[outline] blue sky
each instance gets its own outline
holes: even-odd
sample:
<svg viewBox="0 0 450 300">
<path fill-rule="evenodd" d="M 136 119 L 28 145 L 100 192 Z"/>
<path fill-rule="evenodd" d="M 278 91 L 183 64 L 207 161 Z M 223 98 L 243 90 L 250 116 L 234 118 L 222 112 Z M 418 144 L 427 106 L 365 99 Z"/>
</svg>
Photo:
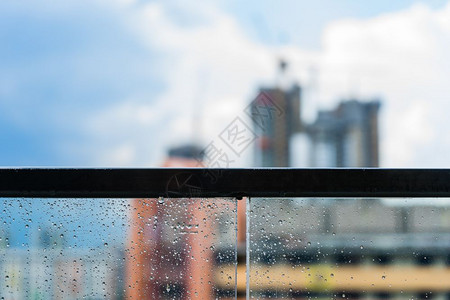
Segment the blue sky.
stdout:
<svg viewBox="0 0 450 300">
<path fill-rule="evenodd" d="M 305 99 L 306 111 L 329 107 L 352 92 L 360 74 L 366 84 L 358 88 L 362 97 L 384 97 L 382 123 L 394 125 L 393 116 L 407 100 L 398 101 L 395 87 L 377 83 L 377 79 L 353 70 L 355 61 L 341 55 L 341 51 L 348 52 L 339 41 L 345 40 L 340 35 L 353 38 L 352 43 L 361 43 L 364 31 L 349 34 L 353 22 L 360 22 L 362 28 L 369 28 L 372 33 L 390 22 L 401 30 L 404 21 L 434 22 L 439 11 L 445 11 L 446 1 L 373 1 L 369 3 L 360 1 L 245 1 L 217 1 L 188 4 L 182 1 L 63 1 L 46 0 L 39 3 L 31 1 L 1 1 L 0 10 L 0 166 L 157 166 L 163 158 L 167 147 L 192 140 L 194 105 L 203 105 L 199 113 L 202 129 L 201 143 L 208 144 L 242 110 L 261 84 L 273 84 L 277 58 L 282 55 L 292 62 L 293 77 L 307 87 L 309 81 L 307 74 L 310 67 L 319 67 L 321 74 L 321 90 L 317 99 Z M 450 142 L 420 149 L 421 136 L 435 136 L 447 132 L 443 119 L 415 137 L 403 137 L 399 127 L 395 136 L 385 128 L 384 145 L 382 151 L 384 166 L 450 166 L 450 160 L 429 159 L 431 147 L 443 155 L 448 150 Z M 427 119 L 416 121 L 418 112 L 425 110 L 431 115 L 440 102 L 433 103 L 417 99 L 406 119 L 420 127 Z M 434 93 L 442 88 L 440 84 L 423 88 L 422 94 L 445 101 L 445 95 Z M 332 71 L 343 75 L 349 81 L 330 83 Z M 237 166 L 250 165 L 251 157 L 249 152 Z M 401 152 L 414 146 L 419 146 L 414 154 L 404 156 Z M 363 60 L 366 52 L 361 50 L 353 56 Z M 445 42 L 448 37 L 440 32 L 435 36 Z M 414 56 L 410 62 L 404 61 L 406 66 L 416 63 Z M 339 90 L 338 86 L 348 85 L 347 91 Z M 380 44 L 389 43 L 376 35 Z M 399 74 L 396 78 L 402 83 L 405 79 Z M 389 57 L 389 53 L 381 53 L 380 57 Z M 343 65 L 331 71 L 330 66 Z M 428 138 L 427 143 L 439 143 Z M 431 65 L 425 58 L 423 65 Z"/>
<path fill-rule="evenodd" d="M 82 6 L 73 8 L 57 7 L 50 9 L 41 8 L 36 4 L 11 4 L 2 1 L 0 12 L 0 57 L 1 123 L 0 136 L 2 141 L 0 165 L 64 165 L 95 164 L 88 155 L 78 157 L 64 152 L 66 147 L 82 147 L 90 141 L 80 129 L 85 120 L 103 108 L 113 104 L 135 90 L 157 93 L 162 85 L 150 66 L 155 58 L 151 50 L 146 49 L 123 29 L 116 13 L 103 6 L 97 7 Z"/>
<path fill-rule="evenodd" d="M 302 47 L 313 49 L 319 49 L 321 46 L 321 36 L 325 26 L 332 21 L 349 18 L 357 18 L 362 19 L 374 17 L 378 15 L 401 10 L 409 8 L 412 4 L 423 3 L 430 7 L 435 9 L 443 7 L 447 1 L 439 0 L 424 1 L 406 0 L 402 0 L 392 1 L 388 0 L 374 1 L 364 1 L 346 0 L 334 1 L 326 0 L 308 1 L 304 0 L 292 1 L 263 1 L 251 0 L 244 3 L 237 1 L 227 1 L 226 10 L 230 12 L 240 23 L 252 39 L 256 39 L 266 44 L 272 45 L 287 44 L 293 44 Z"/>
</svg>

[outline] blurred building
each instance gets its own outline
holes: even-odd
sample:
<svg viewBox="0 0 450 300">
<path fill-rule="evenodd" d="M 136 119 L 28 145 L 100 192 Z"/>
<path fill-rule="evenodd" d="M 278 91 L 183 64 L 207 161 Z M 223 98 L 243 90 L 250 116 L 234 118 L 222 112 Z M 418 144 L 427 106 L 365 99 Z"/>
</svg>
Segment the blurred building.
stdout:
<svg viewBox="0 0 450 300">
<path fill-rule="evenodd" d="M 380 101 L 362 102 L 355 100 L 348 100 L 340 103 L 336 109 L 332 110 L 322 110 L 318 112 L 318 116 L 314 123 L 307 126 L 306 131 L 310 141 L 310 167 L 379 167 L 378 118 L 378 113 L 380 105 Z"/>
<path fill-rule="evenodd" d="M 338 298 L 359 299 L 450 299 L 450 242 L 450 209 L 446 206 L 437 207 L 428 204 L 429 199 L 424 199 L 418 204 L 393 205 L 389 200 L 373 199 L 282 199 L 268 201 L 256 198 L 252 199 L 249 234 L 250 257 L 249 282 L 252 297 L 260 299 L 334 299 Z M 334 109 L 318 111 L 315 121 L 309 124 L 301 119 L 300 87 L 285 88 L 262 88 L 257 98 L 251 103 L 252 119 L 255 131 L 260 138 L 255 147 L 255 165 L 259 167 L 290 167 L 289 157 L 301 156 L 306 157 L 310 167 L 379 167 L 379 146 L 378 115 L 381 102 L 377 100 L 365 101 L 354 99 L 341 101 Z M 300 152 L 290 145 L 295 134 L 305 136 L 310 151 Z M 245 253 L 241 253 L 238 274 L 246 274 Z M 246 282 L 241 275 L 238 279 L 238 289 L 244 293 Z"/>
<path fill-rule="evenodd" d="M 234 294 L 234 276 L 229 278 L 221 276 L 227 283 L 225 287 L 220 289 L 216 288 L 214 272 L 218 263 L 227 266 L 234 264 L 236 231 L 234 222 L 236 211 L 236 201 L 224 199 L 200 199 L 195 197 L 195 193 L 201 189 L 201 178 L 197 178 L 188 172 L 181 172 L 170 179 L 167 185 L 167 192 L 171 198 L 147 199 L 132 199 L 131 220 L 127 250 L 126 273 L 126 299 L 230 299 Z M 167 158 L 162 166 L 176 168 L 203 167 L 201 149 L 191 145 L 169 149 Z M 178 194 L 181 190 L 191 192 L 193 197 L 180 199 Z"/>
<path fill-rule="evenodd" d="M 18 299 L 69 299 L 123 299 L 123 256 L 122 249 L 76 249 L 52 247 L 40 248 L 36 247 L 28 249 L 18 248 L 10 248 L 0 249 L 0 298 L 9 300 Z"/>
<path fill-rule="evenodd" d="M 315 121 L 311 124 L 307 124 L 301 117 L 301 87 L 294 83 L 290 88 L 275 87 L 271 88 L 261 88 L 258 95 L 250 104 L 249 114 L 253 122 L 253 126 L 257 139 L 254 148 L 254 165 L 258 167 L 291 167 L 291 157 L 308 157 L 308 166 L 313 167 L 379 167 L 379 161 L 378 112 L 380 107 L 380 101 L 376 100 L 366 102 L 356 99 L 340 102 L 336 108 L 331 110 L 320 110 Z M 307 137 L 310 151 L 299 152 L 291 145 L 293 138 L 299 134 Z"/>
<path fill-rule="evenodd" d="M 302 129 L 302 125 L 300 115 L 301 97 L 300 99 L 301 90 L 299 85 L 293 85 L 290 89 L 286 90 L 279 88 L 262 88 L 259 93 L 258 97 L 251 103 L 251 114 L 255 132 L 258 137 L 255 148 L 255 165 L 263 167 L 286 167 L 290 166 L 290 156 L 289 152 L 291 139 L 294 134 Z"/>
<path fill-rule="evenodd" d="M 253 198 L 251 204 L 249 236 L 250 255 L 249 262 L 251 298 L 260 299 L 421 299 L 450 299 L 450 206 L 434 206 L 427 198 L 413 204 L 407 200 L 349 199 L 269 199 Z M 238 266 L 238 291 L 244 292 L 246 288 L 245 273 L 247 267 L 243 264 Z M 226 272 L 232 274 L 235 268 L 228 267 Z M 267 212 L 269 205 L 271 214 Z"/>
</svg>

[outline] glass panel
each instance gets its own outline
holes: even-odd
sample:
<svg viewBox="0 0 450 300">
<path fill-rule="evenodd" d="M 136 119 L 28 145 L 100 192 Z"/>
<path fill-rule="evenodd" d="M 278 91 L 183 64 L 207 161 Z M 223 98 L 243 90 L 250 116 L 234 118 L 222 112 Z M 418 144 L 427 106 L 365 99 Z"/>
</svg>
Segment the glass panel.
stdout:
<svg viewBox="0 0 450 300">
<path fill-rule="evenodd" d="M 2 222 L 0 226 L 0 294 L 3 299 L 213 299 L 226 299 L 235 297 L 236 251 L 236 200 L 232 199 L 2 199 L 0 215 Z"/>
<path fill-rule="evenodd" d="M 337 298 L 368 299 L 394 298 L 399 299 L 447 299 L 450 295 L 450 205 L 450 199 L 270 199 L 252 198 L 248 208 L 249 238 L 247 242 L 248 251 L 249 297 L 255 299 L 333 299 Z"/>
</svg>

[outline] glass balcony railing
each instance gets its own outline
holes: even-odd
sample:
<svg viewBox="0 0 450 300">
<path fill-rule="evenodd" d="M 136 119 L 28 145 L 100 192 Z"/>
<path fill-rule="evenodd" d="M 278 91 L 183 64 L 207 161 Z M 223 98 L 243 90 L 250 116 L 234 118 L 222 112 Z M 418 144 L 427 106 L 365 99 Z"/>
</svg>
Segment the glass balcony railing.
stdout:
<svg viewBox="0 0 450 300">
<path fill-rule="evenodd" d="M 287 299 L 332 299 L 341 298 L 364 299 L 450 299 L 450 170 L 408 169 L 196 169 L 0 169 L 0 275 L 0 294 L 3 299 Z"/>
</svg>

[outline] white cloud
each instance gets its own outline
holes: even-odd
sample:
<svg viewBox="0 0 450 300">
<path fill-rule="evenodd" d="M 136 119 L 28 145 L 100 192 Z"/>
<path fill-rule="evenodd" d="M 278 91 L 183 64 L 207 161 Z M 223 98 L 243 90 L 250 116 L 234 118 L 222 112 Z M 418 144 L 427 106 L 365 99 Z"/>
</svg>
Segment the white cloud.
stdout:
<svg viewBox="0 0 450 300">
<path fill-rule="evenodd" d="M 195 115 L 193 106 L 202 108 L 198 114 L 201 118 L 203 142 L 208 143 L 236 116 L 240 114 L 261 83 L 273 83 L 277 56 L 282 55 L 291 62 L 292 78 L 308 83 L 308 69 L 315 65 L 319 71 L 318 107 L 331 107 L 341 98 L 355 95 L 369 98 L 381 96 L 383 101 L 380 120 L 382 166 L 388 167 L 441 166 L 450 166 L 450 159 L 433 154 L 433 149 L 450 150 L 446 109 L 450 108 L 448 97 L 450 90 L 447 79 L 450 75 L 448 56 L 450 48 L 450 6 L 435 12 L 423 5 L 416 5 L 407 10 L 387 14 L 365 20 L 344 20 L 332 23 L 326 29 L 323 36 L 323 50 L 315 52 L 307 51 L 291 45 L 278 48 L 269 48 L 248 39 L 233 18 L 211 5 L 185 7 L 181 2 L 173 1 L 168 4 L 152 3 L 130 6 L 126 21 L 136 36 L 152 50 L 162 53 L 160 62 L 157 66 L 167 88 L 153 103 L 144 105 L 126 102 L 125 107 L 114 107 L 105 113 L 106 118 L 116 115 L 114 126 L 104 128 L 110 130 L 118 126 L 127 127 L 136 122 L 150 130 L 159 129 L 156 140 L 165 145 L 174 144 L 174 141 L 188 141 L 192 135 L 192 119 Z M 187 26 L 177 23 L 171 15 L 171 4 L 186 14 L 196 11 L 197 24 Z M 313 99 L 305 99 L 305 105 L 313 106 Z M 133 140 L 138 144 L 143 142 L 137 137 Z"/>
<path fill-rule="evenodd" d="M 324 47 L 320 61 L 321 81 L 321 101 L 323 106 L 330 106 L 337 98 L 357 94 L 365 97 L 382 96 L 383 103 L 380 122 L 381 128 L 381 144 L 382 166 L 389 167 L 450 167 L 450 159 L 443 153 L 450 150 L 450 145 L 447 138 L 450 127 L 446 113 L 450 108 L 450 86 L 446 80 L 450 75 L 449 61 L 450 45 L 449 21 L 450 17 L 450 5 L 441 10 L 433 11 L 423 5 L 416 5 L 407 10 L 388 14 L 366 20 L 346 20 L 333 23 L 328 26 L 323 38 Z M 435 149 L 441 149 L 439 155 Z"/>
<path fill-rule="evenodd" d="M 111 86 L 115 99 L 90 107 L 88 101 L 80 104 L 83 118 L 67 123 L 80 125 L 78 129 L 84 137 L 82 146 L 76 145 L 77 141 L 63 142 L 61 148 L 69 154 L 90 157 L 86 164 L 95 165 L 159 165 L 167 146 L 191 140 L 194 116 L 201 118 L 203 144 L 210 143 L 237 116 L 243 116 L 242 112 L 261 84 L 274 84 L 277 60 L 281 55 L 289 60 L 292 79 L 300 80 L 306 89 L 305 110 L 311 116 L 312 108 L 331 107 L 341 98 L 356 95 L 369 98 L 375 96 L 382 96 L 381 125 L 382 165 L 386 167 L 450 167 L 450 159 L 446 159 L 450 148 L 449 127 L 446 114 L 449 108 L 450 44 L 450 6 L 434 11 L 422 5 L 368 19 L 338 21 L 328 25 L 322 37 L 323 49 L 316 51 L 307 51 L 294 45 L 270 47 L 249 39 L 235 19 L 213 3 L 188 3 L 183 1 L 149 2 L 118 0 L 113 2 L 98 0 L 89 12 L 89 27 L 102 42 L 98 51 L 95 38 L 89 39 L 84 28 L 78 36 L 80 43 L 72 45 L 70 56 L 64 52 L 48 55 L 39 60 L 33 60 L 34 69 L 26 67 L 28 71 L 45 75 L 46 70 L 54 71 L 50 81 L 69 70 L 58 97 L 75 94 L 81 99 L 99 87 Z M 79 22 L 87 2 L 78 3 L 69 1 L 71 5 L 52 6 L 39 12 L 50 18 L 56 18 L 61 10 L 69 31 L 71 22 Z M 16 90 L 26 91 L 26 85 L 10 82 L 12 77 L 3 76 L 0 80 L 0 95 L 9 95 Z M 309 70 L 313 68 L 318 70 L 317 93 L 308 90 Z M 69 119 L 79 118 L 79 111 L 70 116 L 70 111 L 66 115 L 56 114 L 50 119 L 57 125 Z M 21 121 L 30 119 L 15 105 L 10 111 L 20 115 Z M 148 87 L 156 77 L 162 83 L 158 91 Z M 92 16 L 103 11 L 104 29 Z M 109 33 L 111 24 L 113 31 L 121 37 L 117 42 Z M 61 106 L 56 103 L 47 105 L 46 110 L 55 110 Z M 62 66 L 59 70 L 51 64 L 52 59 Z M 31 82 L 40 76 L 29 76 Z M 95 55 L 85 55 L 94 49 Z M 68 105 L 68 110 L 74 110 L 74 105 Z M 124 46 L 132 42 L 129 49 Z"/>
<path fill-rule="evenodd" d="M 170 145 L 191 141 L 195 127 L 193 118 L 200 118 L 202 143 L 206 146 L 209 142 L 218 140 L 218 136 L 235 117 L 239 116 L 245 119 L 244 109 L 257 92 L 257 88 L 263 83 L 273 84 L 276 76 L 277 59 L 281 56 L 289 56 L 292 67 L 292 78 L 301 79 L 305 77 L 305 71 L 319 55 L 293 47 L 271 48 L 248 39 L 234 19 L 212 5 L 190 3 L 189 6 L 180 1 L 170 1 L 165 3 L 147 3 L 128 7 L 125 20 L 133 34 L 152 51 L 159 53 L 159 62 L 155 66 L 164 82 L 166 89 L 157 97 L 146 104 L 133 103 L 123 99 L 127 104 L 111 107 L 94 117 L 95 121 L 88 123 L 88 130 L 98 135 L 101 128 L 102 135 L 112 135 L 117 140 L 111 147 L 120 147 L 123 139 L 133 140 L 141 149 L 148 148 L 140 135 L 144 128 L 153 134 L 153 140 L 158 141 L 159 148 L 163 149 Z M 147 124 L 140 124 L 140 129 L 135 131 L 136 115 L 141 110 L 151 111 L 157 115 L 158 120 Z M 177 22 L 172 14 L 174 7 L 186 15 L 195 14 L 195 23 L 187 25 Z M 137 154 L 135 164 L 157 165 L 162 153 L 155 154 L 155 150 L 150 150 L 153 154 L 154 160 L 144 160 Z M 250 165 L 251 147 L 234 166 Z M 117 138 L 119 132 L 124 138 Z"/>
<path fill-rule="evenodd" d="M 135 145 L 131 144 L 124 144 L 117 147 L 116 147 L 110 151 L 105 153 L 105 156 L 98 158 L 98 162 L 101 164 L 109 164 L 113 162 L 117 165 L 122 166 L 126 166 L 135 163 L 136 159 L 136 152 Z"/>
<path fill-rule="evenodd" d="M 157 165 L 162 153 L 155 154 L 155 149 L 149 149 L 147 140 L 141 138 L 142 131 L 152 132 L 152 140 L 157 141 L 158 145 L 153 147 L 163 149 L 169 145 L 191 141 L 194 128 L 193 117 L 201 117 L 202 133 L 202 141 L 205 145 L 216 139 L 218 135 L 237 115 L 241 114 L 250 98 L 256 94 L 255 88 L 258 81 L 267 80 L 272 76 L 275 63 L 271 51 L 262 45 L 249 41 L 242 33 L 239 27 L 232 18 L 211 7 L 203 5 L 199 13 L 192 5 L 184 13 L 196 12 L 201 24 L 186 27 L 173 21 L 170 12 L 170 6 L 157 3 L 150 3 L 130 7 L 126 22 L 140 40 L 147 45 L 148 49 L 160 53 L 160 60 L 156 67 L 164 81 L 165 89 L 159 96 L 146 103 L 143 99 L 133 102 L 125 98 L 121 104 L 107 108 L 87 124 L 86 131 L 93 135 L 110 136 L 116 140 L 110 147 L 120 149 L 123 140 L 131 140 L 141 148 L 145 148 L 152 152 L 154 159 L 149 161 L 138 155 L 132 164 L 144 164 Z M 113 159 L 112 164 L 117 164 Z M 138 124 L 139 119 L 143 120 Z"/>
</svg>

